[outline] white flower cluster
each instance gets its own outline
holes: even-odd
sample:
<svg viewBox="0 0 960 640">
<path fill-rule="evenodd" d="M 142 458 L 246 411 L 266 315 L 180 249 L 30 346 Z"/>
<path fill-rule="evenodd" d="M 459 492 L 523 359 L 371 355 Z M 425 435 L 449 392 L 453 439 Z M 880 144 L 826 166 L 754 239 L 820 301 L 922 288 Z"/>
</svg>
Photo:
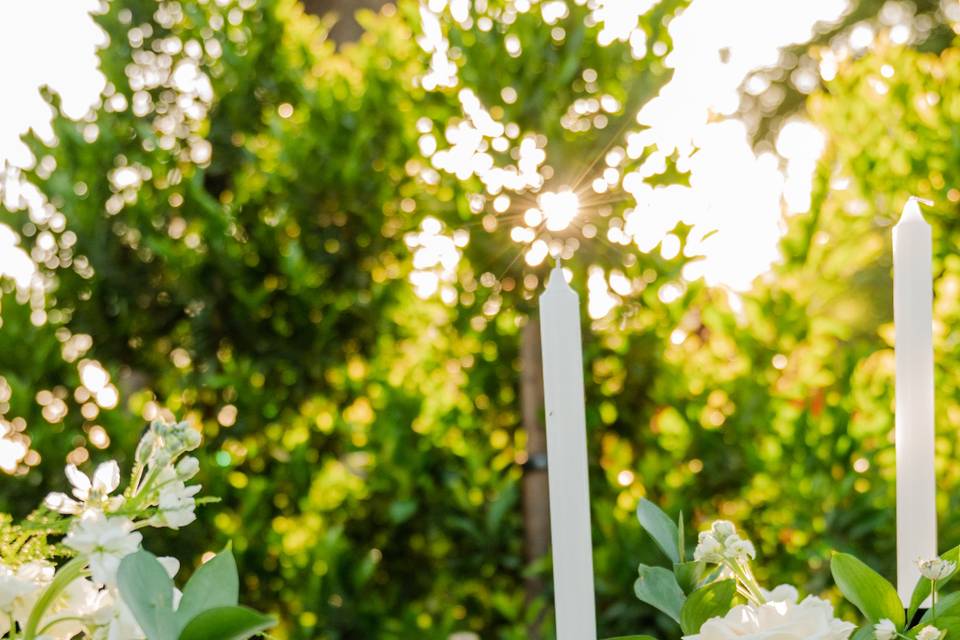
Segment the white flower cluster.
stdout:
<svg viewBox="0 0 960 640">
<path fill-rule="evenodd" d="M 740 562 L 746 562 L 755 558 L 756 554 L 754 546 L 750 541 L 742 538 L 737 534 L 735 526 L 731 522 L 723 520 L 713 522 L 710 529 L 699 534 L 698 544 L 694 553 L 694 560 L 717 564 L 723 564 L 729 561 Z"/>
<path fill-rule="evenodd" d="M 828 601 L 810 595 L 798 603 L 798 591 L 790 585 L 782 585 L 770 592 L 764 592 L 768 600 L 761 605 L 747 604 L 734 607 L 723 617 L 712 618 L 705 623 L 697 634 L 684 636 L 682 640 L 728 640 L 734 638 L 741 640 L 847 640 L 856 628 L 854 624 L 835 618 L 833 607 Z"/>
<path fill-rule="evenodd" d="M 30 561 L 15 567 L 0 562 L 0 638 L 6 634 L 26 640 L 68 640 L 81 634 L 94 640 L 139 640 L 146 637 L 118 593 L 117 573 L 122 558 L 140 549 L 142 537 L 138 530 L 144 527 L 167 527 L 176 529 L 192 522 L 200 485 L 187 485 L 200 468 L 196 458 L 182 456 L 200 445 L 200 434 L 186 423 L 165 423 L 157 421 L 149 426 L 138 447 L 130 486 L 122 495 L 112 495 L 120 485 L 119 465 L 113 461 L 99 465 L 90 478 L 73 465 L 66 466 L 66 475 L 72 487 L 72 496 L 59 492 L 49 494 L 44 503 L 47 509 L 72 517 L 62 544 L 77 554 L 74 559 L 58 569 L 48 560 Z M 176 574 L 180 564 L 175 558 L 159 558 L 171 578 Z M 175 604 L 181 595 L 176 591 L 173 595 Z"/>
</svg>

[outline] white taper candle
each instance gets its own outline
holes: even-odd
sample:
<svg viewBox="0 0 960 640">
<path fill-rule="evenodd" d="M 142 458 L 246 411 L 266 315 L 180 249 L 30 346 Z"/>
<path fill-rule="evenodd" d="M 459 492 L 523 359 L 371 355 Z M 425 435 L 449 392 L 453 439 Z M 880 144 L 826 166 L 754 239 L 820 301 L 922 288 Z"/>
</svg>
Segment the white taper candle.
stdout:
<svg viewBox="0 0 960 640">
<path fill-rule="evenodd" d="M 904 603 L 908 603 L 920 575 L 915 561 L 937 555 L 937 536 L 936 491 L 934 469 L 934 375 L 932 329 L 932 245 L 931 228 L 923 218 L 917 200 L 912 197 L 904 206 L 901 218 L 893 230 L 895 346 L 896 354 L 896 402 L 895 429 L 896 451 L 897 577 L 898 592 Z"/>
<path fill-rule="evenodd" d="M 579 298 L 566 282 L 559 264 L 553 269 L 545 291 L 540 298 L 540 312 L 546 420 L 551 533 L 557 633 L 557 640 L 596 640 L 596 630 L 589 489 L 588 480 L 582 350 Z"/>
</svg>

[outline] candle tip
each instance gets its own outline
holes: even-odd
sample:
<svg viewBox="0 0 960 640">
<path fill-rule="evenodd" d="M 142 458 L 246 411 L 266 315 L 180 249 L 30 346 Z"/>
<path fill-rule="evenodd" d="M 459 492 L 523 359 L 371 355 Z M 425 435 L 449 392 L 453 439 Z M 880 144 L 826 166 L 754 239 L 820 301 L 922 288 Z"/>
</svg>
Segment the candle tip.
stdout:
<svg viewBox="0 0 960 640">
<path fill-rule="evenodd" d="M 934 203 L 930 200 L 914 196 L 910 196 L 904 205 L 900 220 L 902 222 L 908 220 L 916 220 L 925 221 L 919 205 L 923 204 L 931 207 Z"/>
<path fill-rule="evenodd" d="M 571 290 L 566 278 L 566 276 L 560 259 L 558 256 L 555 260 L 555 265 L 550 271 L 550 276 L 546 283 L 546 290 Z"/>
</svg>

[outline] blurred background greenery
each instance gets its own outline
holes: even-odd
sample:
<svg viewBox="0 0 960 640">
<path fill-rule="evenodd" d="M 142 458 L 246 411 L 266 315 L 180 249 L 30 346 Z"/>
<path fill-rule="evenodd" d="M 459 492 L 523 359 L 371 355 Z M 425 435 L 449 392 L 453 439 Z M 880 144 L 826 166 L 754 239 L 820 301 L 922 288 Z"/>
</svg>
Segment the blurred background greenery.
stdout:
<svg viewBox="0 0 960 640">
<path fill-rule="evenodd" d="M 232 539 L 246 580 L 245 600 L 282 618 L 277 637 L 293 639 L 447 638 L 458 631 L 505 639 L 551 637 L 543 474 L 526 462 L 543 448 L 535 307 L 551 253 L 563 256 L 584 299 L 589 441 L 600 632 L 607 636 L 672 628 L 632 597 L 636 564 L 657 558 L 632 515 L 639 497 L 647 497 L 698 526 L 718 515 L 739 522 L 758 544 L 765 580 L 796 582 L 812 593 L 830 589 L 825 561 L 831 549 L 854 550 L 890 576 L 893 570 L 892 340 L 890 230 L 908 193 L 934 199 L 938 452 L 942 545 L 960 544 L 957 512 L 960 336 L 960 256 L 956 256 L 960 191 L 960 6 L 955 2 L 854 2 L 744 78 L 736 104 L 709 114 L 710 122 L 736 121 L 777 177 L 801 170 L 799 206 L 778 190 L 771 242 L 780 260 L 735 289 L 711 279 L 709 211 L 689 196 L 701 145 L 665 137 L 655 123 L 681 117 L 655 108 L 674 80 L 675 26 L 704 3 L 494 0 L 375 3 L 338 27 L 326 11 L 349 3 L 298 2 L 112 0 L 94 14 L 105 36 L 98 53 L 104 87 L 92 110 L 78 118 L 48 89 L 53 131 L 26 135 L 29 162 L 5 167 L 0 203 L 0 349 L 0 510 L 22 515 L 62 481 L 62 464 L 128 458 L 145 420 L 175 414 L 203 429 L 202 483 L 224 502 L 201 509 L 200 523 L 149 544 L 189 562 Z M 744 260 L 765 250 L 750 220 L 717 236 L 736 234 Z M 731 173 L 725 214 L 738 218 L 736 176 Z M 804 168 L 791 161 L 790 145 L 815 149 Z"/>
</svg>

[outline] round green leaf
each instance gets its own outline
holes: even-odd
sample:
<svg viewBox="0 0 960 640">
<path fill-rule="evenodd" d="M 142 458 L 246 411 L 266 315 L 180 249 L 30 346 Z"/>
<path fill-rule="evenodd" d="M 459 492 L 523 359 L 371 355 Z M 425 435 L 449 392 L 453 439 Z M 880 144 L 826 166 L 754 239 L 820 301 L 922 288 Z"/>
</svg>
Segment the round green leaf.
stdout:
<svg viewBox="0 0 960 640">
<path fill-rule="evenodd" d="M 180 628 L 184 628 L 190 620 L 203 611 L 213 608 L 237 605 L 239 594 L 239 582 L 236 564 L 231 549 L 225 549 L 210 560 L 199 567 L 184 587 L 182 599 L 176 613 Z"/>
<path fill-rule="evenodd" d="M 686 598 L 673 573 L 665 568 L 648 566 L 641 564 L 638 569 L 639 576 L 634 585 L 636 595 L 638 599 L 662 611 L 679 623 L 680 619 L 680 611 Z"/>
<path fill-rule="evenodd" d="M 142 549 L 123 558 L 118 568 L 118 583 L 121 597 L 133 614 L 137 622 L 149 640 L 177 640 L 177 626 L 172 603 L 174 585 L 166 571 L 154 555 Z"/>
</svg>

